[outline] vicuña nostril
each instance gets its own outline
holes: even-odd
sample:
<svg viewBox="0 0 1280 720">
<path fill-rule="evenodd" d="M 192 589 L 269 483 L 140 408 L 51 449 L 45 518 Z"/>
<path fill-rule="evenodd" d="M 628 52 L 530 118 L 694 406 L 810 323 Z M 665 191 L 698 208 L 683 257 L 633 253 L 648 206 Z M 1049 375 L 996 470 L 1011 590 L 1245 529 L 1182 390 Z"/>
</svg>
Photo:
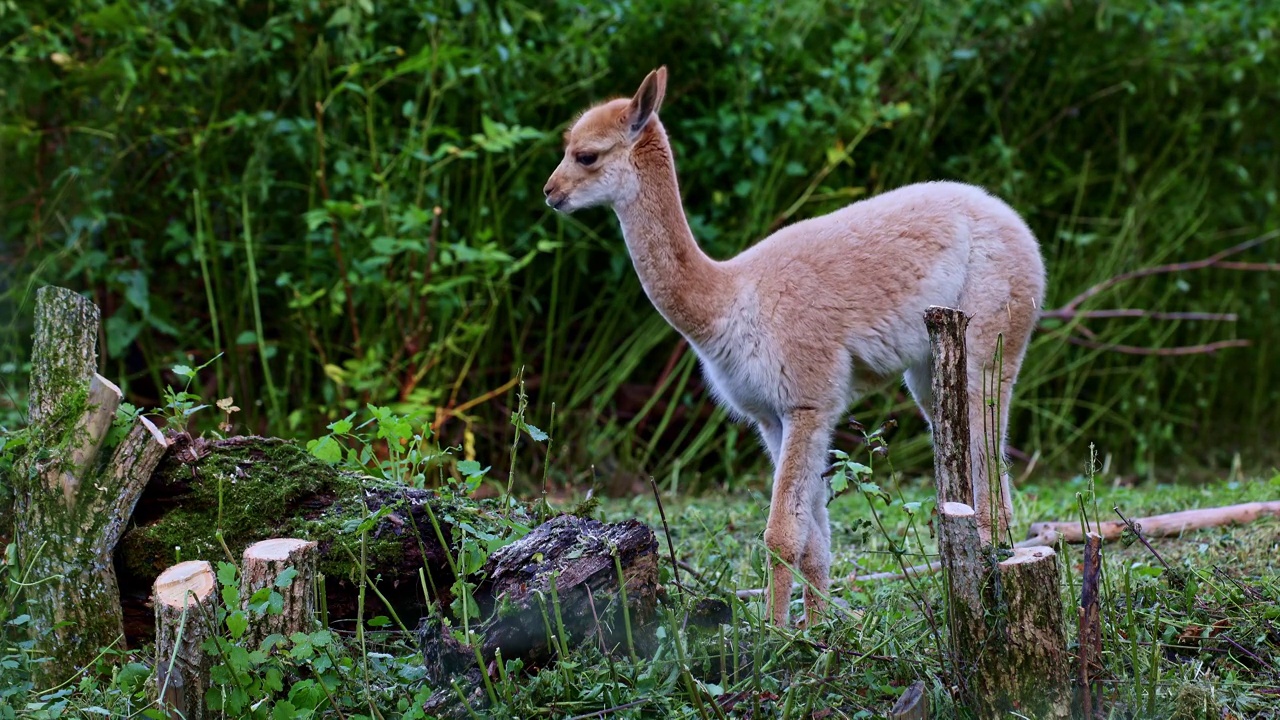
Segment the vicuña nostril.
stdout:
<svg viewBox="0 0 1280 720">
<path fill-rule="evenodd" d="M 549 183 L 544 186 L 544 195 L 548 197 L 552 194 L 553 190 L 553 185 Z"/>
</svg>

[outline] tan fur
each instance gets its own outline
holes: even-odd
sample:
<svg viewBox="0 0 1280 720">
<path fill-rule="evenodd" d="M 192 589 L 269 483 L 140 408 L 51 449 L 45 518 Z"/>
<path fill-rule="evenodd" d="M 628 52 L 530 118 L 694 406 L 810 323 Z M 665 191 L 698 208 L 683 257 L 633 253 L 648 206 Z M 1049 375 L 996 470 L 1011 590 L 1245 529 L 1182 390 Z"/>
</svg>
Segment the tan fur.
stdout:
<svg viewBox="0 0 1280 720">
<path fill-rule="evenodd" d="M 1010 396 L 1044 294 L 1045 276 L 1038 243 L 1022 219 L 1009 206 L 976 187 L 946 181 L 910 185 L 783 228 L 731 259 L 717 262 L 702 251 L 691 234 L 682 206 L 671 148 L 657 113 L 666 90 L 666 68 L 648 74 L 634 98 L 609 101 L 587 110 L 566 133 L 565 156 L 544 187 L 548 205 L 567 213 L 591 206 L 612 206 L 620 222 L 627 247 L 647 296 L 666 320 L 686 337 L 699 356 L 712 389 L 722 403 L 757 426 L 775 467 L 771 506 L 764 541 L 774 557 L 769 609 L 775 623 L 786 623 L 793 570 L 806 579 L 805 610 L 810 622 L 822 608 L 829 583 L 830 543 L 825 474 L 834 427 L 850 405 L 870 389 L 901 376 L 927 418 L 932 408 L 929 343 L 922 312 L 930 305 L 958 307 L 972 318 L 967 332 L 975 500 L 986 536 L 1006 529 L 1011 511 L 1007 474 L 1000 470 L 999 499 L 990 500 L 982 428 L 996 424 L 991 435 L 1004 447 Z M 983 372 L 990 369 L 999 335 L 1004 336 L 996 422 L 984 422 Z M 994 518 L 980 509 L 997 506 Z"/>
</svg>

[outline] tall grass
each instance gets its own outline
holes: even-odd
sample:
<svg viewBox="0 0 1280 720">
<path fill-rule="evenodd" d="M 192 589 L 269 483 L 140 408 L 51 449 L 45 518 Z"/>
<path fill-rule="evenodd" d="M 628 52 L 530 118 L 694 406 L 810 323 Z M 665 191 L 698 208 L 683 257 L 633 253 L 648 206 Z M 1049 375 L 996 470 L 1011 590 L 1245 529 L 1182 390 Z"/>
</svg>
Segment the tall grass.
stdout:
<svg viewBox="0 0 1280 720">
<path fill-rule="evenodd" d="M 203 395 L 234 396 L 255 431 L 304 436 L 370 401 L 434 422 L 445 442 L 473 442 L 494 460 L 510 443 L 511 379 L 526 366 L 533 418 L 562 415 L 558 476 L 586 477 L 586 468 L 655 475 L 680 484 L 745 480 L 762 453 L 707 399 L 693 356 L 647 304 L 607 211 L 560 217 L 545 210 L 539 192 L 559 153 L 559 132 L 586 103 L 631 90 L 649 68 L 665 62 L 673 75 L 663 119 L 672 135 L 691 226 L 711 254 L 724 258 L 779 226 L 904 183 L 947 177 L 984 185 L 1016 205 L 1042 239 L 1050 273 L 1050 306 L 1117 272 L 1159 262 L 1200 257 L 1280 225 L 1275 208 L 1280 175 L 1274 137 L 1279 7 L 1222 2 L 1175 4 L 863 2 L 715 3 L 675 0 L 593 3 L 301 2 L 177 5 L 76 0 L 0 7 L 0 72 L 13 80 L 0 95 L 0 311 L 3 423 L 19 422 L 33 287 L 54 282 L 92 293 L 104 310 L 103 366 L 137 404 L 151 404 L 167 381 L 159 368 L 225 353 Z M 1254 346 L 1205 357 L 1137 357 L 1067 345 L 1059 334 L 1041 333 L 1032 346 L 1013 407 L 1013 445 L 1063 465 L 1094 441 L 1135 473 L 1153 472 L 1158 458 L 1185 450 L 1207 465 L 1265 450 L 1265 430 L 1280 421 L 1276 350 L 1280 329 L 1269 311 L 1276 274 L 1204 271 L 1126 283 L 1091 306 L 1235 312 L 1237 324 L 1118 321 L 1091 324 L 1104 342 L 1163 346 L 1239 336 Z M 855 409 L 868 422 L 900 416 L 899 464 L 927 459 L 927 440 L 904 392 L 891 387 Z M 1243 260 L 1274 260 L 1274 243 Z"/>
</svg>

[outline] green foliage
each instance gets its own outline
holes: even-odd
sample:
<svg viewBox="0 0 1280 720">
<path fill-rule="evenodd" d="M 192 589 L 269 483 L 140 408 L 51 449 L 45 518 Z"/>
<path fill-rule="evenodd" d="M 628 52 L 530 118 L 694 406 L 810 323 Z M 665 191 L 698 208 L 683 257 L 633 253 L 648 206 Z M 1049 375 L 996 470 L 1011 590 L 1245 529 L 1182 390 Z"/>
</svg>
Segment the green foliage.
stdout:
<svg viewBox="0 0 1280 720">
<path fill-rule="evenodd" d="M 208 395 L 241 397 L 247 426 L 303 436 L 368 405 L 435 420 L 448 445 L 474 435 L 494 461 L 518 430 L 503 423 L 517 367 L 535 370 L 535 411 L 554 403 L 569 418 L 565 462 L 732 478 L 761 457 L 753 438 L 730 427 L 701 390 L 694 360 L 644 299 L 608 212 L 559 217 L 545 209 L 538 191 L 560 154 L 558 132 L 586 103 L 631 89 L 652 65 L 670 64 L 673 83 L 662 114 L 674 141 L 691 226 L 712 255 L 726 256 L 779 226 L 904 183 L 946 177 L 988 186 L 1022 210 L 1045 245 L 1052 307 L 1104 277 L 1152 263 L 1196 258 L 1276 228 L 1280 169 L 1269 129 L 1276 105 L 1280 11 L 1273 3 L 910 3 L 621 1 L 591 4 L 311 2 L 167 4 L 37 0 L 0 10 L 0 72 L 17 80 L 0 95 L 2 180 L 0 300 L 15 312 L 3 320 L 5 385 L 20 384 L 31 288 L 51 282 L 93 291 L 104 308 L 106 373 L 140 396 L 156 397 L 167 384 L 160 368 L 200 363 L 224 352 Z M 1278 423 L 1273 274 L 1212 271 L 1146 278 L 1108 290 L 1086 306 L 1238 313 L 1236 325 L 1131 319 L 1091 322 L 1102 343 L 1166 346 L 1239 336 L 1254 339 L 1252 348 L 1193 358 L 1139 357 L 1068 345 L 1061 334 L 1043 333 L 1032 348 L 1014 408 L 1013 445 L 1062 463 L 1102 437 L 1117 461 L 1147 473 L 1165 454 L 1192 449 L 1210 463 L 1262 442 L 1261 428 Z M 903 462 L 926 458 L 922 427 L 904 394 L 892 389 L 860 406 L 869 418 L 898 414 L 916 442 L 899 448 Z M 1274 259 L 1274 243 L 1239 259 Z"/>
</svg>

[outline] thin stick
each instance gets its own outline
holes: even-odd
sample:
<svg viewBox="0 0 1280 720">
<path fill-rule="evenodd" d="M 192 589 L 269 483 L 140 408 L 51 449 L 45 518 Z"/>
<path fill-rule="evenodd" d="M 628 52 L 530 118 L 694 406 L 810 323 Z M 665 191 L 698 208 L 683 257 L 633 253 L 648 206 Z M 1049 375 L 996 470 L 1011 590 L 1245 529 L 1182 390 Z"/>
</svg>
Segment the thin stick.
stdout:
<svg viewBox="0 0 1280 720">
<path fill-rule="evenodd" d="M 1221 266 L 1222 261 L 1231 256 L 1236 255 L 1280 236 L 1280 230 L 1275 230 L 1226 249 L 1200 260 L 1153 266 L 1120 274 L 1098 283 L 1076 296 L 1055 312 L 1074 311 L 1085 301 L 1116 285 L 1126 281 L 1154 275 L 1202 269 Z M 1227 269 L 1241 269 L 1235 266 Z"/>
<path fill-rule="evenodd" d="M 1251 342 L 1246 339 L 1228 340 L 1192 346 L 1180 346 L 1168 348 L 1149 348 L 1145 347 L 1095 342 L 1087 339 L 1071 336 L 1064 338 L 1072 344 L 1088 348 L 1115 352 L 1126 354 L 1148 356 L 1181 356 L 1203 354 L 1211 354 L 1223 349 L 1251 346 Z"/>
<path fill-rule="evenodd" d="M 1128 528 L 1142 543 L 1146 547 L 1168 572 L 1172 573 L 1172 570 L 1154 548 L 1150 544 L 1143 535 L 1138 525 L 1132 520 L 1126 517 L 1122 514 L 1117 506 L 1113 506 L 1113 510 L 1121 519 Z"/>
<path fill-rule="evenodd" d="M 670 555 L 673 571 L 673 580 L 682 593 L 687 592 L 680 580 L 679 575 L 679 564 L 677 560 L 667 520 L 656 481 L 650 476 L 650 484 L 656 501 L 663 527 Z"/>
</svg>

